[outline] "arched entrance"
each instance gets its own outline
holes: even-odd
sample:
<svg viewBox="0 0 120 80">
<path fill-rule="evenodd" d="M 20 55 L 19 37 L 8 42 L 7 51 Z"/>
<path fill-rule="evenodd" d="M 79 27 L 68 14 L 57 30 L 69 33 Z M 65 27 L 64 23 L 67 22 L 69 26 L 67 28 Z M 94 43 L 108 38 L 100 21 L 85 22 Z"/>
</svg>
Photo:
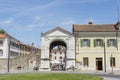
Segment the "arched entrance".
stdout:
<svg viewBox="0 0 120 80">
<path fill-rule="evenodd" d="M 49 52 L 50 56 L 50 66 L 51 70 L 55 71 L 56 70 L 62 71 L 65 70 L 66 64 L 66 57 L 67 47 L 66 43 L 62 41 L 57 40 L 55 41 L 50 44 L 50 48 Z"/>
<path fill-rule="evenodd" d="M 70 68 L 71 66 L 75 66 L 75 39 L 73 34 L 72 33 L 65 30 L 59 27 L 57 27 L 53 29 L 41 34 L 41 61 L 39 70 L 42 71 L 60 70 L 66 70 Z M 53 66 L 54 65 L 56 66 Z"/>
</svg>

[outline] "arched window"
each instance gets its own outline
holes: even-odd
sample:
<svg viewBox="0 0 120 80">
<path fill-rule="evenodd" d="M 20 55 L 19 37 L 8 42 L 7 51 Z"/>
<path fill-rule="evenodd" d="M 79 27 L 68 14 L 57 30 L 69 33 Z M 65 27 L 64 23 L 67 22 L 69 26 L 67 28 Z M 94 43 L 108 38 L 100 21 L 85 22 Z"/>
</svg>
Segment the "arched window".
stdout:
<svg viewBox="0 0 120 80">
<path fill-rule="evenodd" d="M 3 50 L 0 49 L 0 56 L 3 56 Z"/>
</svg>

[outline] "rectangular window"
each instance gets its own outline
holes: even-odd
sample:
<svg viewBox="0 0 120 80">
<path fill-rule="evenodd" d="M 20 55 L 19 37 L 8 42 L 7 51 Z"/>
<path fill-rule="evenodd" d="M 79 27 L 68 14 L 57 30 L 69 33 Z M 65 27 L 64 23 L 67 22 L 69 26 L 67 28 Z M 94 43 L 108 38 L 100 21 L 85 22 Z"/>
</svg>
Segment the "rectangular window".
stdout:
<svg viewBox="0 0 120 80">
<path fill-rule="evenodd" d="M 0 56 L 3 56 L 3 50 L 0 50 Z"/>
<path fill-rule="evenodd" d="M 56 55 L 54 59 L 56 60 Z"/>
<path fill-rule="evenodd" d="M 59 59 L 62 59 L 62 56 L 60 56 Z"/>
<path fill-rule="evenodd" d="M 84 57 L 83 60 L 83 65 L 84 67 L 88 67 L 89 65 L 88 57 Z"/>
<path fill-rule="evenodd" d="M 116 48 L 116 44 L 117 44 L 115 39 L 109 39 L 107 43 L 108 43 L 108 47 L 110 47 L 115 46 Z"/>
<path fill-rule="evenodd" d="M 111 59 L 110 57 L 110 65 L 111 67 L 115 67 L 116 66 L 115 59 L 113 56 Z"/>
<path fill-rule="evenodd" d="M 56 56 L 56 51 L 55 54 Z"/>
<path fill-rule="evenodd" d="M 101 46 L 102 48 L 103 44 L 103 40 L 101 39 L 95 39 L 94 42 L 94 47 L 100 47 Z"/>
<path fill-rule="evenodd" d="M 62 52 L 60 52 L 60 55 L 62 55 Z"/>
<path fill-rule="evenodd" d="M 83 47 L 90 47 L 90 40 L 88 39 L 83 39 L 81 44 L 82 44 Z"/>
<path fill-rule="evenodd" d="M 3 45 L 3 41 L 1 39 L 0 41 L 0 46 L 2 46 Z"/>
</svg>

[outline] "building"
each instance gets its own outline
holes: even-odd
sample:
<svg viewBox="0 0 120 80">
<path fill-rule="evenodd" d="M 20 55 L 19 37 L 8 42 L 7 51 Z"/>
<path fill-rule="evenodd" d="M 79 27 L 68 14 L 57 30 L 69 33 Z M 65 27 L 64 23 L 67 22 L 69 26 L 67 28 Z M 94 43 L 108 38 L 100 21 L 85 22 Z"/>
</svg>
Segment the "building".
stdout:
<svg viewBox="0 0 120 80">
<path fill-rule="evenodd" d="M 116 71 L 120 70 L 120 39 L 120 22 L 119 22 L 116 24 L 93 24 L 92 22 L 88 22 L 90 23 L 84 25 L 78 24 L 73 24 L 73 34 L 75 35 L 76 49 L 76 67 L 81 70 L 85 70 L 100 71 Z"/>
<path fill-rule="evenodd" d="M 22 68 L 29 69 L 26 67 L 29 67 L 30 59 L 32 58 L 29 58 L 29 60 L 26 59 L 29 57 L 25 57 L 32 54 L 37 55 L 35 54 L 40 53 L 40 49 L 36 48 L 37 47 L 27 45 L 11 36 L 8 34 L 0 34 L 0 71 L 4 71 L 17 70 L 19 67 L 19 69 Z M 29 65 L 26 65 L 27 64 Z"/>
<path fill-rule="evenodd" d="M 73 67 L 78 70 L 89 71 L 105 71 L 103 72 L 112 71 L 119 71 L 120 69 L 120 30 L 120 22 L 119 22 L 115 24 L 93 24 L 93 22 L 89 22 L 88 24 L 73 24 L 72 29 L 73 27 L 73 31 L 72 33 L 65 30 L 59 27 L 57 27 L 45 33 L 42 33 L 41 36 L 41 63 L 40 70 L 51 70 L 52 68 L 51 63 L 53 60 L 57 60 L 56 63 L 59 63 L 60 51 L 58 47 L 58 49 L 54 49 L 55 46 L 60 45 L 64 46 L 66 51 L 64 51 L 65 53 L 63 61 L 64 61 L 65 65 L 65 70 L 67 70 L 71 69 L 71 66 L 75 66 Z"/>
<path fill-rule="evenodd" d="M 66 58 L 65 54 L 66 56 L 66 51 L 64 46 L 58 45 L 54 47 L 50 52 L 50 62 L 51 64 L 50 65 L 52 70 L 56 70 L 54 69 L 59 70 L 64 70 L 65 62 L 65 56 Z"/>
<path fill-rule="evenodd" d="M 58 46 L 56 47 L 59 47 L 57 50 L 57 53 L 56 53 L 59 58 L 60 55 L 60 51 L 62 50 L 59 50 L 60 47 L 61 46 L 65 47 L 63 48 L 64 50 L 62 52 L 64 51 L 66 53 L 61 53 L 65 55 L 62 56 L 60 57 L 65 59 L 63 60 L 62 58 L 64 65 L 62 64 L 63 66 L 61 66 L 62 68 L 60 69 L 65 70 L 66 70 L 70 68 L 71 66 L 75 66 L 75 39 L 74 35 L 70 32 L 63 29 L 59 27 L 57 27 L 53 29 L 48 31 L 49 32 L 42 33 L 41 36 L 41 65 L 39 70 L 42 71 L 49 71 L 54 67 L 50 65 L 53 63 L 51 62 L 55 59 L 52 59 L 55 57 L 54 53 L 55 55 L 55 51 L 56 52 L 54 48 L 54 47 Z M 60 66 L 61 64 L 62 63 L 59 63 Z M 55 58 L 58 60 L 60 60 L 56 58 L 58 57 Z M 57 62 L 58 65 L 58 61 L 57 60 Z"/>
</svg>

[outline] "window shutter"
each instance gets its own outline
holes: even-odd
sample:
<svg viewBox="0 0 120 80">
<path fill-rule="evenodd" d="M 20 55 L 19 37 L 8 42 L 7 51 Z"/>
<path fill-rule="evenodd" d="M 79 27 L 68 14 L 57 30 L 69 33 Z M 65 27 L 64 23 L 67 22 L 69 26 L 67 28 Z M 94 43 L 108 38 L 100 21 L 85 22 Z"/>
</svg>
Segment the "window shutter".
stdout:
<svg viewBox="0 0 120 80">
<path fill-rule="evenodd" d="M 104 45 L 103 44 L 103 40 L 101 38 L 101 44 L 102 48 Z"/>
<path fill-rule="evenodd" d="M 94 39 L 94 47 L 96 47 L 96 39 Z"/>
<path fill-rule="evenodd" d="M 83 47 L 83 40 L 81 38 L 81 47 Z"/>
<path fill-rule="evenodd" d="M 88 47 L 90 47 L 90 39 L 88 39 Z"/>
<path fill-rule="evenodd" d="M 109 38 L 107 41 L 107 47 L 111 46 L 110 45 L 109 42 Z"/>
<path fill-rule="evenodd" d="M 117 47 L 117 40 L 114 39 L 114 46 Z"/>
</svg>

